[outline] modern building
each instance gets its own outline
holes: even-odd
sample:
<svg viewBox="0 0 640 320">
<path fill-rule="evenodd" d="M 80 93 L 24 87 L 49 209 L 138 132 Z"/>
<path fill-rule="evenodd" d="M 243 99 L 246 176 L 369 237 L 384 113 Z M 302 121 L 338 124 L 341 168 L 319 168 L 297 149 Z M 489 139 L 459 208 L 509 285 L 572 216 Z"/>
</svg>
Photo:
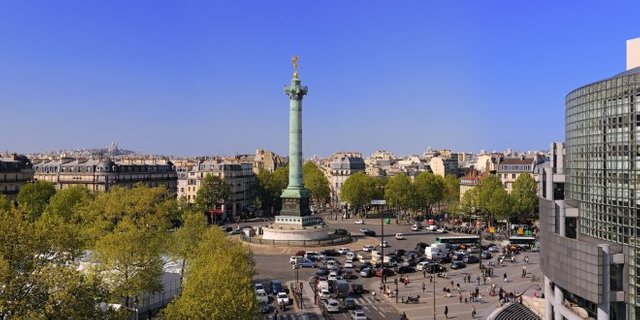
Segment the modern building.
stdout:
<svg viewBox="0 0 640 320">
<path fill-rule="evenodd" d="M 636 319 L 640 318 L 640 216 L 640 114 L 640 41 L 636 39 L 628 42 L 628 53 L 635 56 L 628 59 L 627 70 L 610 78 L 580 87 L 566 95 L 566 142 L 563 168 L 561 149 L 556 147 L 553 160 L 540 168 L 541 174 L 540 184 L 541 264 L 545 282 L 544 287 L 546 299 L 545 319 Z"/>
<path fill-rule="evenodd" d="M 5 195 L 10 199 L 15 199 L 21 187 L 26 183 L 33 179 L 33 170 L 31 161 L 23 155 L 11 154 L 10 156 L 4 157 L 0 157 L 0 195 Z"/>
<path fill-rule="evenodd" d="M 177 191 L 177 177 L 174 165 L 171 161 L 160 159 L 132 158 L 125 158 L 114 161 L 106 159 L 61 158 L 60 159 L 42 159 L 33 161 L 34 179 L 40 181 L 47 181 L 52 183 L 56 189 L 63 189 L 77 185 L 85 187 L 92 191 L 107 192 L 114 186 L 122 186 L 131 187 L 139 182 L 150 187 L 163 186 L 174 195 Z"/>
<path fill-rule="evenodd" d="M 331 191 L 331 203 L 336 206 L 340 203 L 340 190 L 350 175 L 361 171 L 365 171 L 365 163 L 360 153 L 354 152 L 341 152 L 334 154 L 333 158 L 329 165 L 329 172 Z"/>
</svg>

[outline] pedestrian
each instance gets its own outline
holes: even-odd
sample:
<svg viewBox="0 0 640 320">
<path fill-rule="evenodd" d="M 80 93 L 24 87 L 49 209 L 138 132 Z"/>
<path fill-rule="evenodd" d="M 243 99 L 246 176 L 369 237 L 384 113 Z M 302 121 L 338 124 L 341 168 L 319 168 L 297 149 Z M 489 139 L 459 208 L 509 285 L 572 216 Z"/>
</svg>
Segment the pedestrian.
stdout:
<svg viewBox="0 0 640 320">
<path fill-rule="evenodd" d="M 422 284 L 422 292 L 425 293 L 426 285 L 424 281 Z"/>
<path fill-rule="evenodd" d="M 423 278 L 426 278 L 426 270 L 423 270 Z"/>
<path fill-rule="evenodd" d="M 526 265 L 523 265 L 522 270 L 522 278 L 526 278 L 527 273 L 526 269 Z"/>
<path fill-rule="evenodd" d="M 371 292 L 375 302 L 376 301 L 377 301 L 376 297 L 376 293 L 373 289 Z"/>
<path fill-rule="evenodd" d="M 480 286 L 480 276 L 479 274 L 476 278 L 478 286 L 479 284 Z"/>
<path fill-rule="evenodd" d="M 459 283 L 456 283 L 456 285 L 458 289 L 459 290 L 460 290 L 460 286 Z"/>
<path fill-rule="evenodd" d="M 448 306 L 445 306 L 444 312 L 445 318 L 446 319 L 448 319 Z"/>
<path fill-rule="evenodd" d="M 476 310 L 474 305 L 472 308 L 472 318 L 475 318 L 476 316 Z"/>
<path fill-rule="evenodd" d="M 459 302 L 462 303 L 463 298 L 461 293 L 460 292 L 458 296 L 459 298 Z"/>
<path fill-rule="evenodd" d="M 433 275 L 430 275 L 429 277 L 430 285 L 433 281 Z"/>
<path fill-rule="evenodd" d="M 507 275 L 506 271 L 503 275 L 503 280 L 506 284 L 507 282 Z"/>
</svg>

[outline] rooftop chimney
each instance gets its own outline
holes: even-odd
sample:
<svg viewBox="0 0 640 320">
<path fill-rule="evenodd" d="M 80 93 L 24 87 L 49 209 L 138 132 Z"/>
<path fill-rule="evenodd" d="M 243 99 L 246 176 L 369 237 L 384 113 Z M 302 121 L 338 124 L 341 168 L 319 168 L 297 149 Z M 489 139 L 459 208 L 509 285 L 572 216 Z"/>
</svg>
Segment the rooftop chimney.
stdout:
<svg viewBox="0 0 640 320">
<path fill-rule="evenodd" d="M 640 67 L 640 38 L 631 39 L 626 41 L 627 55 L 626 66 L 626 70 L 630 70 L 634 68 Z"/>
</svg>

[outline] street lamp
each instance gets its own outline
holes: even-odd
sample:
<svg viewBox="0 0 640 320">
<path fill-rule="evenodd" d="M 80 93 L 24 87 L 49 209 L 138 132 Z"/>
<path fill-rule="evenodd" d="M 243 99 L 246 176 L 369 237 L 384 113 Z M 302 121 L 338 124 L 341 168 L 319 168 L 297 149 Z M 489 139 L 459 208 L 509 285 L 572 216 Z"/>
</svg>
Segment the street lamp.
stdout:
<svg viewBox="0 0 640 320">
<path fill-rule="evenodd" d="M 395 289 L 395 298 L 397 304 L 398 302 L 399 290 L 398 285 L 398 281 L 397 276 L 395 279 L 394 277 Z"/>
<path fill-rule="evenodd" d="M 296 278 L 296 284 L 294 288 L 294 294 L 297 294 L 298 296 L 298 305 L 301 309 L 302 303 L 302 287 L 299 281 L 299 269 L 300 265 L 298 264 L 294 264 L 293 266 L 292 264 L 292 268 L 295 272 Z M 297 291 L 298 293 L 295 292 Z"/>
<path fill-rule="evenodd" d="M 381 241 L 380 245 L 381 249 L 381 286 L 384 287 L 385 272 L 383 271 L 385 270 L 384 265 L 384 216 L 383 211 L 380 212 L 381 222 Z"/>
</svg>

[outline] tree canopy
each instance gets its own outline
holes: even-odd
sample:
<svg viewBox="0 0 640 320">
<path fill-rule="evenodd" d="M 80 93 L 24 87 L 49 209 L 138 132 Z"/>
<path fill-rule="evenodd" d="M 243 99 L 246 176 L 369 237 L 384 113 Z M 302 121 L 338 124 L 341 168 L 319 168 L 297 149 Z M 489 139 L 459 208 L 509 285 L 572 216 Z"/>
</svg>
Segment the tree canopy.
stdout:
<svg viewBox="0 0 640 320">
<path fill-rule="evenodd" d="M 213 209 L 222 204 L 227 200 L 230 192 L 230 188 L 228 184 L 221 179 L 220 177 L 209 174 L 207 174 L 201 182 L 198 191 L 197 191 L 195 203 L 197 208 L 202 212 L 207 212 L 212 209 Z"/>
<path fill-rule="evenodd" d="M 340 200 L 347 202 L 353 206 L 358 207 L 370 204 L 374 194 L 375 182 L 372 178 L 368 176 L 363 172 L 357 172 L 357 173 L 350 175 L 345 181 L 340 191 Z"/>
<path fill-rule="evenodd" d="M 322 171 L 315 163 L 311 162 L 306 162 L 303 166 L 303 173 L 304 185 L 306 189 L 310 192 L 310 196 L 315 203 L 322 204 L 329 202 L 331 192 L 328 179 L 327 179 Z"/>
<path fill-rule="evenodd" d="M 55 193 L 55 188 L 50 182 L 38 181 L 36 182 L 30 183 L 23 185 L 18 194 L 16 199 L 19 205 L 28 215 L 31 220 L 34 221 L 42 214 L 49 202 L 49 200 Z"/>
<path fill-rule="evenodd" d="M 523 214 L 530 214 L 534 212 L 538 203 L 537 188 L 537 184 L 532 176 L 528 174 L 521 174 L 515 181 L 511 193 L 511 197 L 514 210 L 514 213 Z"/>
<path fill-rule="evenodd" d="M 416 208 L 424 209 L 424 213 L 430 213 L 431 206 L 443 200 L 444 200 L 444 181 L 442 177 L 429 172 L 421 172 L 415 179 L 414 183 L 415 196 L 414 203 L 416 204 Z"/>
<path fill-rule="evenodd" d="M 415 188 L 410 179 L 406 174 L 402 173 L 395 176 L 390 177 L 387 182 L 385 186 L 385 192 L 384 197 L 387 204 L 401 208 L 409 208 L 416 203 L 415 198 Z"/>
</svg>

